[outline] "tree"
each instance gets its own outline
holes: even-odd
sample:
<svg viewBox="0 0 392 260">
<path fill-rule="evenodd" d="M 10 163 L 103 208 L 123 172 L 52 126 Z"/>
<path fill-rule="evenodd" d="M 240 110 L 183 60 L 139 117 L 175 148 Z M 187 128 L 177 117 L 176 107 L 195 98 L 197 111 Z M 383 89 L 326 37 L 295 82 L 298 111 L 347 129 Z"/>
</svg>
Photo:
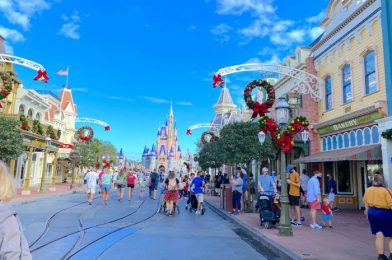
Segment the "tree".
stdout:
<svg viewBox="0 0 392 260">
<path fill-rule="evenodd" d="M 266 138 L 265 142 L 261 145 L 258 139 L 258 127 L 257 123 L 253 122 L 240 122 L 238 123 L 234 123 L 224 126 L 220 133 L 220 138 L 219 142 L 223 157 L 223 162 L 233 165 L 237 163 L 245 163 L 249 164 L 254 159 L 258 160 L 262 160 L 273 157 L 275 154 L 275 149 L 272 143 L 271 138 Z"/>
<path fill-rule="evenodd" d="M 98 139 L 94 138 L 90 142 L 86 142 L 82 144 L 76 144 L 74 148 L 80 152 L 81 158 L 77 165 L 85 167 L 90 167 L 95 166 L 96 163 L 102 161 L 102 156 L 107 154 L 110 158 L 110 160 L 117 161 L 117 151 L 114 145 L 108 142 L 104 142 Z"/>
<path fill-rule="evenodd" d="M 223 165 L 222 150 L 221 152 L 219 141 L 215 141 L 207 144 L 201 144 L 200 147 L 198 154 L 198 159 L 199 165 L 203 170 L 207 170 L 209 168 L 217 168 Z"/>
<path fill-rule="evenodd" d="M 14 118 L 0 117 L 0 159 L 4 161 L 15 160 L 22 154 L 24 150 L 23 141 L 23 136 L 19 129 L 20 125 L 20 121 Z"/>
</svg>

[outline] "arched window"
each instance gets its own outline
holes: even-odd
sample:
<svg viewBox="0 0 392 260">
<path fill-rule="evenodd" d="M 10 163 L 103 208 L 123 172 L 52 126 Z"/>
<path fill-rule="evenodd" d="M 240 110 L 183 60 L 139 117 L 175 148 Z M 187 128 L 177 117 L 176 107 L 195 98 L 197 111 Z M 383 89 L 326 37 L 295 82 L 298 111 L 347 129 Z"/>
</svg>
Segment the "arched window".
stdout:
<svg viewBox="0 0 392 260">
<path fill-rule="evenodd" d="M 27 118 L 32 119 L 33 117 L 33 110 L 31 109 L 29 109 L 27 114 Z"/>
<path fill-rule="evenodd" d="M 338 137 L 338 147 L 339 149 L 343 148 L 343 135 L 339 134 Z"/>
<path fill-rule="evenodd" d="M 327 143 L 326 138 L 322 138 L 322 147 L 323 151 L 327 151 Z"/>
<path fill-rule="evenodd" d="M 380 142 L 379 137 L 379 130 L 377 126 L 373 126 L 372 129 L 372 142 L 374 143 L 378 143 Z"/>
<path fill-rule="evenodd" d="M 355 147 L 356 145 L 356 137 L 355 132 L 351 131 L 353 132 L 350 132 L 350 145 L 351 147 Z"/>
<path fill-rule="evenodd" d="M 337 149 L 337 137 L 335 134 L 333 137 L 333 143 L 332 141 L 333 145 L 333 149 Z"/>
<path fill-rule="evenodd" d="M 36 119 L 40 121 L 41 121 L 41 113 L 37 113 L 36 115 Z"/>
<path fill-rule="evenodd" d="M 347 148 L 349 147 L 349 142 L 350 144 L 349 139 L 349 135 L 346 131 L 346 133 L 344 133 L 344 147 Z"/>
<path fill-rule="evenodd" d="M 375 56 L 375 51 L 369 51 L 364 57 L 364 68 L 365 82 L 366 94 L 370 94 L 376 91 L 377 89 L 377 79 L 376 75 Z"/>
<path fill-rule="evenodd" d="M 325 110 L 327 111 L 331 109 L 332 107 L 332 83 L 331 76 L 327 76 L 324 81 L 325 87 Z"/>
<path fill-rule="evenodd" d="M 363 132 L 362 130 L 358 130 L 357 133 L 357 144 L 358 146 L 363 145 Z"/>
<path fill-rule="evenodd" d="M 370 128 L 365 128 L 364 133 L 364 143 L 367 145 L 371 143 L 371 133 Z"/>
<path fill-rule="evenodd" d="M 327 149 L 328 151 L 331 150 L 332 146 L 332 142 L 331 137 L 328 137 L 327 140 Z"/>
<path fill-rule="evenodd" d="M 19 115 L 25 115 L 25 106 L 24 105 L 20 105 L 19 108 Z"/>
<path fill-rule="evenodd" d="M 343 103 L 347 103 L 352 101 L 352 89 L 351 78 L 352 80 L 351 73 L 351 66 L 350 64 L 346 64 L 343 68 L 342 70 L 342 74 L 343 92 Z"/>
</svg>

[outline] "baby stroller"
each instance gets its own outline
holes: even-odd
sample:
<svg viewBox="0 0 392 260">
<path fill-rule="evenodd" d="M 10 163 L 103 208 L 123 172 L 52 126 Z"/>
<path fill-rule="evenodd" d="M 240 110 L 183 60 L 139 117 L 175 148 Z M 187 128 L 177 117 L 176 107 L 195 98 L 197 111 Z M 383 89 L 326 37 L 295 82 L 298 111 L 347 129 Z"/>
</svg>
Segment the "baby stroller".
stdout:
<svg viewBox="0 0 392 260">
<path fill-rule="evenodd" d="M 189 211 L 190 213 L 195 212 L 197 211 L 198 203 L 196 196 L 193 192 L 190 192 L 189 196 L 188 197 L 187 204 L 185 209 L 188 209 L 189 206 Z M 205 209 L 203 205 L 202 206 L 201 215 L 204 215 L 205 211 Z"/>
<path fill-rule="evenodd" d="M 269 229 L 279 222 L 280 218 L 281 211 L 280 208 L 280 197 L 279 195 L 273 196 L 260 193 L 258 199 L 256 206 L 256 208 L 258 208 L 260 220 L 260 225 L 267 229 Z"/>
</svg>

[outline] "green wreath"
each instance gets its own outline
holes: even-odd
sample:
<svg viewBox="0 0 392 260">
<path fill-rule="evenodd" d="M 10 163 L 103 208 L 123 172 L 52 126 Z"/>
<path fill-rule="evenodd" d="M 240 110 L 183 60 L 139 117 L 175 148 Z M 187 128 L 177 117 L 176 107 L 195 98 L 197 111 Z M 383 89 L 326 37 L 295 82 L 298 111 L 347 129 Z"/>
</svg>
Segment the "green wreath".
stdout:
<svg viewBox="0 0 392 260">
<path fill-rule="evenodd" d="M 84 126 L 80 128 L 79 127 L 77 134 L 77 136 L 83 141 L 81 142 L 86 142 L 90 141 L 93 137 L 94 136 L 94 132 L 92 128 L 88 126 Z M 86 129 L 87 131 L 88 129 L 88 134 L 86 135 L 84 134 Z"/>
<path fill-rule="evenodd" d="M 244 91 L 244 99 L 246 104 L 249 109 L 253 110 L 252 119 L 257 117 L 259 115 L 260 117 L 265 116 L 265 114 L 269 113 L 269 110 L 273 105 L 275 101 L 275 94 L 274 87 L 266 81 L 264 80 L 255 80 L 248 84 Z M 252 98 L 251 94 L 253 89 L 257 87 L 261 87 L 265 89 L 267 93 L 268 96 L 266 101 L 260 104 L 259 102 L 255 102 Z"/>
<path fill-rule="evenodd" d="M 218 138 L 215 134 L 214 132 L 210 131 L 206 131 L 205 133 L 204 131 L 201 137 L 201 142 L 204 144 L 206 144 L 210 142 L 217 141 L 218 139 Z M 211 136 L 210 141 L 207 141 L 206 137 L 207 135 Z"/>
</svg>

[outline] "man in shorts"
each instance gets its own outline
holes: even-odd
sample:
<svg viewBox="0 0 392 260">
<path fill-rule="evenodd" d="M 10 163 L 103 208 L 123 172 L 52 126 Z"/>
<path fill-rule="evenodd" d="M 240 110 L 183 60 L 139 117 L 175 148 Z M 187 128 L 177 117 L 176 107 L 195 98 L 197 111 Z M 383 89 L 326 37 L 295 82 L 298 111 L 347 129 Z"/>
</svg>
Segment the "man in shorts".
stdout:
<svg viewBox="0 0 392 260">
<path fill-rule="evenodd" d="M 193 188 L 194 186 L 194 191 L 196 198 L 198 202 L 198 206 L 197 209 L 196 214 L 199 215 L 202 213 L 202 208 L 204 200 L 204 189 L 203 189 L 205 184 L 204 180 L 201 177 L 201 173 L 200 170 L 197 174 L 197 176 L 193 179 L 192 184 Z"/>
<path fill-rule="evenodd" d="M 307 200 L 309 204 L 310 208 L 310 216 L 311 222 L 310 227 L 314 229 L 323 229 L 321 228 L 323 227 L 316 223 L 317 211 L 321 209 L 321 194 L 319 178 L 321 178 L 322 174 L 322 173 L 317 170 L 313 172 L 313 177 L 309 179 L 307 190 Z"/>
<path fill-rule="evenodd" d="M 296 169 L 297 168 L 290 164 L 287 166 L 287 170 L 289 174 L 289 177 L 287 178 L 287 182 L 290 186 L 289 191 L 289 201 L 291 208 L 291 222 L 294 227 L 300 227 L 302 226 L 301 219 L 301 214 L 299 205 L 300 203 L 300 177 Z"/>
<path fill-rule="evenodd" d="M 87 174 L 85 176 L 85 181 L 87 188 L 87 200 L 90 206 L 91 204 L 92 206 L 92 201 L 94 196 L 97 184 L 98 178 L 98 174 L 91 168 Z"/>
<path fill-rule="evenodd" d="M 159 179 L 159 174 L 155 171 L 154 171 L 150 173 L 149 180 L 149 184 L 151 192 L 151 199 L 156 199 L 156 195 L 158 187 Z M 164 171 L 164 166 L 163 166 L 159 167 L 161 168 L 163 167 L 163 171 Z M 161 172 L 161 169 L 160 170 Z"/>
</svg>

